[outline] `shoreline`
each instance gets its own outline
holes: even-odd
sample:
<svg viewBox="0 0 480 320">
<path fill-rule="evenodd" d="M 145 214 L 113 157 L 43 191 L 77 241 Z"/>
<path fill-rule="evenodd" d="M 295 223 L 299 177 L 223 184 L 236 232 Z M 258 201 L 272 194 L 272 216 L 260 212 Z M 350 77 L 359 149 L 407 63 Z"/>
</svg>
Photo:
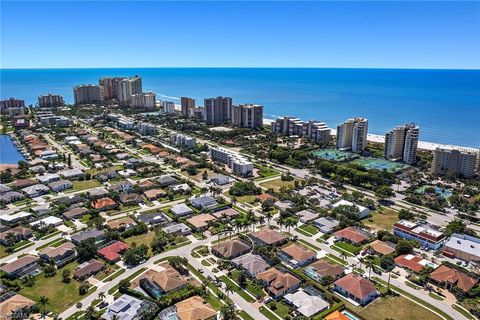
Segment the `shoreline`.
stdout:
<svg viewBox="0 0 480 320">
<path fill-rule="evenodd" d="M 418 149 L 433 151 L 437 148 L 456 149 L 464 150 L 468 151 L 479 152 L 480 150 L 479 148 L 470 147 L 453 145 L 437 143 L 419 140 L 418 145 Z M 370 134 L 370 132 L 367 136 L 367 141 L 385 144 L 385 137 L 381 135 L 375 134 Z M 263 125 L 269 125 L 276 120 L 272 119 L 269 119 L 263 118 Z M 336 137 L 336 129 L 331 128 L 331 135 Z"/>
</svg>

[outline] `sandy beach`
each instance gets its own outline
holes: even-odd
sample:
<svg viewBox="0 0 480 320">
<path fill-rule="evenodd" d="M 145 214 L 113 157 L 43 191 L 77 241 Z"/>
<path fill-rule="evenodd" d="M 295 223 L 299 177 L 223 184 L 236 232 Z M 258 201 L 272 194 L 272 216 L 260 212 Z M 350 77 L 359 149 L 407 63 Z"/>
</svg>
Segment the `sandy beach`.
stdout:
<svg viewBox="0 0 480 320">
<path fill-rule="evenodd" d="M 480 149 L 476 148 L 461 146 L 442 144 L 424 141 L 419 141 L 418 146 L 419 149 L 428 150 L 434 150 L 439 147 L 449 149 L 460 149 L 470 151 L 479 152 Z M 385 143 L 385 137 L 381 135 L 373 134 L 368 134 L 367 139 L 369 141 L 379 143 Z M 265 125 L 269 125 L 276 120 L 270 119 L 264 119 L 263 122 Z M 331 128 L 331 135 L 336 136 L 336 129 Z"/>
</svg>

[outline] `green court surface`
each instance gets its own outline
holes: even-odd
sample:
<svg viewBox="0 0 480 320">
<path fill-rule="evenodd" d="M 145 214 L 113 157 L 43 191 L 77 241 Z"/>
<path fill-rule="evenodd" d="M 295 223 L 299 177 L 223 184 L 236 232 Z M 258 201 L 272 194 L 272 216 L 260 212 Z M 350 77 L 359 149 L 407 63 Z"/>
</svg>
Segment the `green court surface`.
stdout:
<svg viewBox="0 0 480 320">
<path fill-rule="evenodd" d="M 318 149 L 320 150 L 313 151 L 312 155 L 316 158 L 333 161 L 346 161 L 351 160 L 358 157 L 359 156 L 351 152 L 343 151 L 332 149 Z"/>
<path fill-rule="evenodd" d="M 403 170 L 409 167 L 408 165 L 401 163 L 394 162 L 383 159 L 377 158 L 362 158 L 360 159 L 354 160 L 353 163 L 357 164 L 367 169 L 368 170 L 372 169 L 385 170 L 392 172 L 402 171 Z"/>
</svg>

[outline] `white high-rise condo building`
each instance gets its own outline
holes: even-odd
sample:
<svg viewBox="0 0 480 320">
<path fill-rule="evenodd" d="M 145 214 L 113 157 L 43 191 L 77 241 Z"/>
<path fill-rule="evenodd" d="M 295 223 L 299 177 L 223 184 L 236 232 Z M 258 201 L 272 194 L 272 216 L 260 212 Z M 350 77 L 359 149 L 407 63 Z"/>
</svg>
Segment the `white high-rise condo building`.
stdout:
<svg viewBox="0 0 480 320">
<path fill-rule="evenodd" d="M 238 127 L 247 128 L 258 129 L 263 127 L 263 106 L 254 104 L 241 104 L 233 106 L 232 113 L 232 118 L 231 120 L 233 125 Z"/>
<path fill-rule="evenodd" d="M 360 117 L 348 119 L 346 121 L 337 126 L 337 149 L 346 151 L 349 150 L 356 153 L 362 153 L 365 149 L 367 144 L 368 126 L 368 119 Z"/>
<path fill-rule="evenodd" d="M 155 109 L 156 103 L 156 96 L 154 92 L 142 92 L 144 93 L 135 94 L 131 96 L 131 100 L 130 105 L 132 107 L 147 109 L 151 110 Z"/>
<path fill-rule="evenodd" d="M 145 136 L 152 135 L 156 134 L 157 130 L 156 126 L 153 124 L 145 122 L 142 122 L 137 124 L 136 129 L 140 134 Z"/>
<path fill-rule="evenodd" d="M 434 151 L 434 155 L 431 170 L 433 174 L 440 175 L 446 175 L 444 174 L 452 175 L 457 174 L 469 178 L 475 176 L 477 170 L 478 172 L 480 158 L 479 151 L 444 148 L 438 148 Z"/>
<path fill-rule="evenodd" d="M 62 95 L 54 94 L 50 94 L 50 93 L 46 95 L 40 95 L 38 98 L 39 107 L 42 108 L 53 108 L 61 106 L 65 105 L 64 104 L 64 100 Z"/>
<path fill-rule="evenodd" d="M 74 98 L 75 104 L 92 104 L 99 103 L 103 101 L 103 87 L 98 85 L 80 85 L 73 88 Z"/>
<path fill-rule="evenodd" d="M 402 161 L 408 164 L 412 164 L 416 162 L 416 158 L 419 136 L 419 127 L 413 123 L 397 126 L 393 129 L 385 134 L 385 144 L 384 155 L 385 159 L 389 160 L 398 161 Z"/>
<path fill-rule="evenodd" d="M 320 144 L 328 144 L 330 140 L 331 130 L 325 123 L 313 120 L 307 121 L 303 121 L 298 118 L 292 117 L 280 117 L 275 120 L 271 125 L 271 130 L 273 134 L 282 134 L 290 136 L 294 136 L 305 137 L 311 139 L 316 142 Z"/>
<path fill-rule="evenodd" d="M 211 160 L 219 162 L 225 164 L 231 169 L 234 174 L 245 177 L 252 175 L 253 171 L 253 163 L 244 157 L 239 154 L 229 150 L 223 148 L 217 147 L 211 147 L 210 152 Z"/>
<path fill-rule="evenodd" d="M 207 124 L 212 125 L 227 123 L 231 122 L 232 118 L 232 98 L 228 97 L 222 97 L 220 96 L 215 98 L 208 98 L 204 99 L 204 106 L 205 110 L 204 115 L 204 119 Z"/>
<path fill-rule="evenodd" d="M 176 133 L 171 133 L 170 138 L 171 144 L 177 146 L 184 147 L 190 149 L 195 148 L 196 144 L 196 139 L 187 135 Z"/>
<path fill-rule="evenodd" d="M 195 99 L 187 97 L 181 97 L 181 112 L 184 117 L 191 117 L 194 115 L 195 107 Z"/>
<path fill-rule="evenodd" d="M 168 101 L 160 101 L 160 106 L 161 110 L 165 113 L 169 113 L 170 114 L 175 113 L 175 106 L 174 102 Z"/>
</svg>

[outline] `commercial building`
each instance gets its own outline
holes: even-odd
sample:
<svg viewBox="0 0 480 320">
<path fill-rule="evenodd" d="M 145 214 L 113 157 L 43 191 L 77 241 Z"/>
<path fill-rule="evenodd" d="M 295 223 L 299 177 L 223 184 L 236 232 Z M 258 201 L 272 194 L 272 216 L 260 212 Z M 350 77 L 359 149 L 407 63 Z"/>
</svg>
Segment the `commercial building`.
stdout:
<svg viewBox="0 0 480 320">
<path fill-rule="evenodd" d="M 62 95 L 54 94 L 50 94 L 50 93 L 46 95 L 40 95 L 38 98 L 38 103 L 40 108 L 54 108 L 65 105 L 64 104 L 64 100 Z"/>
<path fill-rule="evenodd" d="M 437 148 L 434 152 L 432 166 L 431 170 L 433 174 L 440 175 L 453 175 L 457 174 L 469 178 L 475 176 L 480 160 L 479 151 L 462 150 L 458 149 L 442 148 Z"/>
<path fill-rule="evenodd" d="M 196 139 L 187 135 L 176 133 L 171 133 L 170 138 L 171 144 L 176 146 L 183 147 L 190 149 L 195 148 L 196 144 Z"/>
<path fill-rule="evenodd" d="M 103 100 L 103 87 L 98 85 L 80 85 L 73 88 L 74 100 L 75 104 L 90 104 L 101 103 Z"/>
<path fill-rule="evenodd" d="M 367 144 L 368 124 L 368 120 L 361 117 L 357 117 L 348 119 L 344 122 L 337 126 L 337 133 L 336 131 L 337 139 L 337 149 L 341 150 L 350 151 L 357 153 L 362 153 L 365 149 Z"/>
<path fill-rule="evenodd" d="M 144 93 L 133 94 L 131 97 L 130 107 L 141 108 L 151 110 L 155 109 L 156 105 L 156 94 L 153 92 L 142 92 Z"/>
<path fill-rule="evenodd" d="M 384 155 L 385 159 L 389 160 L 398 161 L 402 161 L 408 164 L 412 164 L 416 162 L 416 158 L 419 136 L 419 127 L 413 123 L 409 123 L 404 125 L 398 126 L 386 133 L 385 138 L 385 142 Z"/>
<path fill-rule="evenodd" d="M 187 97 L 181 97 L 181 112 L 184 117 L 192 117 L 194 116 L 195 106 L 195 99 Z"/>
<path fill-rule="evenodd" d="M 325 123 L 314 120 L 307 121 L 303 121 L 298 118 L 292 117 L 280 117 L 275 120 L 271 125 L 271 129 L 273 134 L 282 134 L 290 136 L 296 136 L 308 138 L 320 144 L 328 144 L 330 140 L 331 130 Z"/>
<path fill-rule="evenodd" d="M 204 99 L 204 109 L 205 107 L 204 119 L 207 124 L 212 125 L 227 123 L 231 122 L 232 118 L 232 98 L 219 96 L 215 98 L 208 98 Z"/>
<path fill-rule="evenodd" d="M 259 129 L 263 127 L 263 106 L 254 104 L 242 104 L 233 106 L 232 111 L 232 117 L 231 121 L 234 126 L 244 128 Z"/>
<path fill-rule="evenodd" d="M 400 220 L 393 225 L 393 234 L 399 237 L 409 240 L 414 240 L 420 243 L 424 247 L 435 250 L 439 249 L 443 244 L 445 240 L 443 233 L 437 230 L 433 229 L 427 225 L 421 225 L 415 222 L 410 221 L 406 220 Z"/>
<path fill-rule="evenodd" d="M 475 237 L 463 234 L 453 234 L 449 240 L 445 244 L 443 250 L 443 254 L 450 257 L 472 262 L 476 261 L 480 261 L 480 238 Z"/>
<path fill-rule="evenodd" d="M 234 174 L 245 177 L 252 175 L 253 171 L 253 163 L 248 160 L 239 154 L 229 150 L 218 147 L 212 147 L 210 150 L 210 156 L 212 160 L 225 164 L 231 169 Z"/>
</svg>

